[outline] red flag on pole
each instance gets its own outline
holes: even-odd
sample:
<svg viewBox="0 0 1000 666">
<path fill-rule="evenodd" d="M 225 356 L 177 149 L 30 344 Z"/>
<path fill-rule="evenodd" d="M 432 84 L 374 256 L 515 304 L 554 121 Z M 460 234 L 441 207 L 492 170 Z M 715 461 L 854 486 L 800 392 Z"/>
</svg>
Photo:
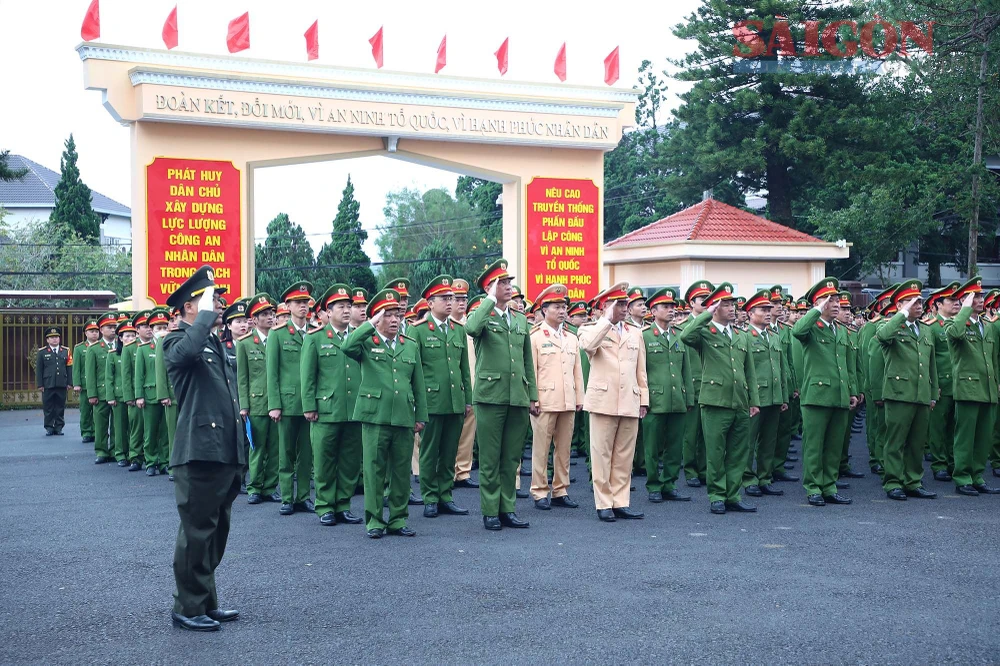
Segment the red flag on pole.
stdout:
<svg viewBox="0 0 1000 666">
<path fill-rule="evenodd" d="M 606 57 L 604 61 L 605 73 L 604 80 L 607 85 L 613 85 L 619 78 L 619 47 L 616 46 L 614 50 Z"/>
<path fill-rule="evenodd" d="M 437 73 L 446 66 L 446 42 L 447 36 L 445 35 L 442 39 L 437 50 L 437 55 L 435 69 L 435 73 Z"/>
<path fill-rule="evenodd" d="M 162 33 L 162 38 L 167 50 L 175 48 L 178 44 L 177 5 L 173 9 L 169 14 L 163 26 Z"/>
<path fill-rule="evenodd" d="M 318 18 L 307 30 L 304 34 L 306 42 L 307 58 L 309 61 L 318 59 L 319 55 L 318 24 Z"/>
<path fill-rule="evenodd" d="M 81 38 L 85 41 L 91 41 L 100 38 L 100 23 L 99 0 L 92 0 L 85 15 L 81 28 Z"/>
<path fill-rule="evenodd" d="M 372 48 L 372 54 L 378 68 L 383 67 L 383 27 L 381 27 L 369 41 Z"/>
<path fill-rule="evenodd" d="M 509 37 L 503 41 L 503 42 L 495 53 L 498 69 L 501 75 L 502 76 L 506 74 L 508 69 L 508 59 Z"/>
<path fill-rule="evenodd" d="M 554 66 L 554 72 L 560 81 L 564 82 L 566 79 L 567 64 L 566 49 L 566 43 L 564 42 L 558 52 L 557 55 Z"/>
<path fill-rule="evenodd" d="M 227 45 L 229 52 L 233 53 L 250 48 L 250 33 L 249 12 L 245 12 L 244 14 L 231 21 L 228 26 Z"/>
</svg>

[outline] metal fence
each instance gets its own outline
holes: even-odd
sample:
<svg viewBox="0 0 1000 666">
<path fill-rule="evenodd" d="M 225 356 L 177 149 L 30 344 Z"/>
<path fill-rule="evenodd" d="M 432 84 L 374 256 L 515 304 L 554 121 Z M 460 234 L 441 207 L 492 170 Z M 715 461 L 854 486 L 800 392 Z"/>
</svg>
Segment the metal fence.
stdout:
<svg viewBox="0 0 1000 666">
<path fill-rule="evenodd" d="M 41 407 L 41 395 L 35 383 L 36 351 L 45 344 L 44 330 L 52 325 L 61 331 L 62 344 L 70 348 L 84 339 L 84 327 L 87 320 L 95 318 L 101 314 L 102 310 L 76 309 L 47 310 L 43 309 L 2 309 L 0 313 L 0 391 L 0 408 Z M 71 390 L 67 396 L 67 405 L 78 406 L 78 396 Z"/>
</svg>

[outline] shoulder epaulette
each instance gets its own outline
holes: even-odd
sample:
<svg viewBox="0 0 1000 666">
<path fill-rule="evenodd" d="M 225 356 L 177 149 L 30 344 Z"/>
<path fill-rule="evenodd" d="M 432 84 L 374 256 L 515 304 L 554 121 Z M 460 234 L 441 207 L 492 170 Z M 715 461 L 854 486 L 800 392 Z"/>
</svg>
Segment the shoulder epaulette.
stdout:
<svg viewBox="0 0 1000 666">
<path fill-rule="evenodd" d="M 640 329 L 643 333 L 651 328 L 650 325 L 646 324 Z"/>
<path fill-rule="evenodd" d="M 148 341 L 139 341 L 138 346 L 146 346 L 152 343 L 153 339 L 152 339 Z"/>
<path fill-rule="evenodd" d="M 237 341 L 241 341 L 248 338 L 252 337 L 254 335 L 254 331 L 251 330 L 251 331 L 238 338 Z"/>
<path fill-rule="evenodd" d="M 124 344 L 124 347 L 127 347 L 131 345 L 136 344 L 137 339 L 133 339 L 133 340 L 129 342 Z"/>
<path fill-rule="evenodd" d="M 542 324 L 543 323 L 536 323 L 531 326 L 530 333 L 533 333 L 541 328 Z"/>
<path fill-rule="evenodd" d="M 416 339 L 405 334 L 400 333 L 399 336 L 412 342 L 416 342 Z"/>
<path fill-rule="evenodd" d="M 322 330 L 327 326 L 323 325 L 319 325 L 319 326 L 312 328 L 307 331 L 307 334 L 312 334 L 318 332 Z"/>
<path fill-rule="evenodd" d="M 628 320 L 624 320 L 623 323 L 627 326 L 634 328 L 637 328 L 636 324 Z"/>
<path fill-rule="evenodd" d="M 43 351 L 48 348 L 47 345 L 45 346 L 41 347 L 36 351 Z"/>
</svg>

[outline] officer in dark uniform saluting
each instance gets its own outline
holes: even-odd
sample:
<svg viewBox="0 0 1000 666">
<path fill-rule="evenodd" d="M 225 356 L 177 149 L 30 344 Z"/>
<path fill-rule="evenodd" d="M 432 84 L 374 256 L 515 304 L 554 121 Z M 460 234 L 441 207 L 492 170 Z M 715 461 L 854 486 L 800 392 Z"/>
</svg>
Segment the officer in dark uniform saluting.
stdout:
<svg viewBox="0 0 1000 666">
<path fill-rule="evenodd" d="M 36 383 L 42 393 L 45 435 L 63 435 L 65 406 L 67 390 L 72 390 L 72 379 L 70 375 L 73 363 L 72 353 L 69 348 L 60 344 L 62 338 L 57 328 L 46 328 L 45 333 L 46 345 L 37 351 L 36 360 Z"/>
<path fill-rule="evenodd" d="M 205 264 L 168 298 L 168 306 L 179 308 L 182 319 L 178 328 L 164 338 L 162 346 L 166 368 L 175 391 L 179 413 L 170 462 L 171 471 L 175 480 L 175 495 L 180 520 L 173 565 L 176 588 L 172 618 L 175 625 L 189 630 L 218 631 L 221 622 L 238 619 L 238 611 L 219 610 L 214 573 L 223 558 L 229 534 L 232 504 L 238 493 L 246 464 L 244 427 L 239 413 L 236 372 L 227 360 L 223 344 L 211 329 L 221 323 L 222 307 L 217 295 L 225 289 L 215 287 L 213 269 Z"/>
</svg>

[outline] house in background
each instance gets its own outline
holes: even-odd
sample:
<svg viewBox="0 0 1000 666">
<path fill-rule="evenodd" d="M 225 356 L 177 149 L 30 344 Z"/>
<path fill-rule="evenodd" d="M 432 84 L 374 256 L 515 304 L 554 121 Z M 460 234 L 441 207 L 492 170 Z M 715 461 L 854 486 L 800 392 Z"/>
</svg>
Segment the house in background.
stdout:
<svg viewBox="0 0 1000 666">
<path fill-rule="evenodd" d="M 20 180 L 9 182 L 0 181 L 0 204 L 8 213 L 5 221 L 12 229 L 34 220 L 47 220 L 55 206 L 55 189 L 60 179 L 60 174 L 20 155 L 11 154 L 8 158 L 9 167 L 15 170 L 26 168 L 29 172 Z M 131 248 L 131 212 L 130 208 L 92 189 L 92 207 L 101 219 L 101 244 L 126 249 Z"/>
</svg>

